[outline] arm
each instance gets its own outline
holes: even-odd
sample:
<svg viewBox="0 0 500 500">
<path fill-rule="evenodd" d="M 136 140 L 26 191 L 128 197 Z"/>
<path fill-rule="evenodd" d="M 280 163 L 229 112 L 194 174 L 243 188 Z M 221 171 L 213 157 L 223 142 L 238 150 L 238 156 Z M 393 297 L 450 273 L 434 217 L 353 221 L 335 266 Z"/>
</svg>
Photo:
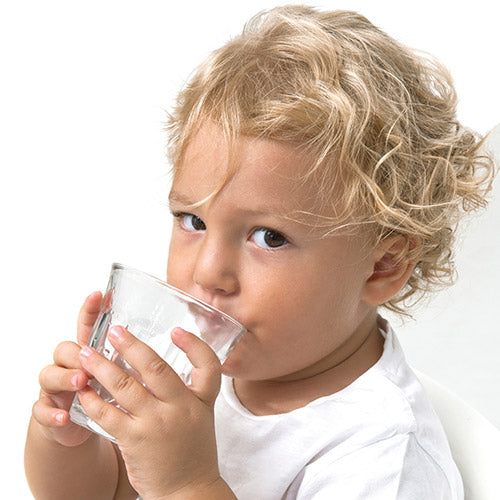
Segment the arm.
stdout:
<svg viewBox="0 0 500 500">
<path fill-rule="evenodd" d="M 207 485 L 202 488 L 185 488 L 165 497 L 164 500 L 237 500 L 237 498 L 224 480 L 220 477 L 210 485 Z"/>
<path fill-rule="evenodd" d="M 25 469 L 28 482 L 37 500 L 80 499 L 120 499 L 137 498 L 130 486 L 122 462 L 111 443 L 70 421 L 68 412 L 76 391 L 83 389 L 87 384 L 89 376 L 82 368 L 78 356 L 82 345 L 86 344 L 91 330 L 99 311 L 102 297 L 99 291 L 88 297 L 82 307 L 78 318 L 77 329 L 78 344 L 71 342 L 64 342 L 58 345 L 54 352 L 54 363 L 43 369 L 39 378 L 41 389 L 39 400 L 33 405 L 33 414 L 29 426 L 25 450 Z"/>
<path fill-rule="evenodd" d="M 80 445 L 72 447 L 65 446 L 52 439 L 48 438 L 42 427 L 33 417 L 29 427 L 25 451 L 25 468 L 28 481 L 33 494 L 37 500 L 66 500 L 70 498 L 75 500 L 102 499 L 113 499 L 117 488 L 118 480 L 118 461 L 111 443 L 96 435 L 92 435 Z"/>
</svg>

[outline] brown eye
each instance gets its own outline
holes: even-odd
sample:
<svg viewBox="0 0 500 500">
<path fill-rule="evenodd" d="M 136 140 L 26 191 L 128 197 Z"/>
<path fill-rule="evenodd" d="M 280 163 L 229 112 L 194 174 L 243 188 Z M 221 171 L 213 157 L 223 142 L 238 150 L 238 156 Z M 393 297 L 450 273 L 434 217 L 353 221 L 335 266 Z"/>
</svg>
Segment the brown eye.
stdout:
<svg viewBox="0 0 500 500">
<path fill-rule="evenodd" d="M 191 231 L 202 231 L 206 229 L 205 224 L 202 219 L 194 215 L 190 214 L 180 214 L 176 217 L 179 217 L 182 225 L 186 230 Z"/>
<path fill-rule="evenodd" d="M 252 236 L 253 241 L 259 246 L 263 248 L 278 248 L 283 246 L 289 243 L 284 235 L 276 231 L 270 229 L 262 228 L 255 230 Z"/>
</svg>

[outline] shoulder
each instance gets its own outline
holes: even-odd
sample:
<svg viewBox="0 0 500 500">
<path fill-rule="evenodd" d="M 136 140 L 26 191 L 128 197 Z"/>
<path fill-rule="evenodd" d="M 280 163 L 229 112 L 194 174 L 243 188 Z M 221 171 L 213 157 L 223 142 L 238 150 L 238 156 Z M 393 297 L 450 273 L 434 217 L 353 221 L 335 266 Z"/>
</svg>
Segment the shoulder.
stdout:
<svg viewBox="0 0 500 500">
<path fill-rule="evenodd" d="M 336 497 L 347 500 L 369 498 L 374 500 L 400 499 L 398 500 L 442 499 L 457 500 L 462 498 L 460 487 L 451 483 L 446 473 L 439 464 L 419 443 L 415 435 L 412 433 L 404 435 L 396 435 L 354 450 L 340 458 L 327 454 L 308 464 L 303 470 L 300 477 L 290 486 L 287 498 L 308 499 L 330 498 L 334 492 Z"/>
<path fill-rule="evenodd" d="M 384 352 L 380 360 L 347 388 L 332 395 L 320 398 L 301 408 L 285 414 L 260 417 L 254 416 L 242 407 L 232 389 L 232 380 L 223 378 L 220 398 L 216 405 L 216 431 L 219 450 L 221 471 L 243 499 L 245 491 L 251 499 L 257 490 L 272 492 L 267 496 L 262 493 L 261 498 L 301 498 L 305 500 L 337 497 L 344 500 L 357 499 L 407 499 L 460 498 L 459 474 L 454 465 L 444 433 L 420 383 L 407 364 L 395 336 L 390 332 L 385 335 Z M 436 496 L 438 491 L 459 492 L 448 495 Z M 413 490 L 419 495 L 404 496 Z"/>
<path fill-rule="evenodd" d="M 464 498 L 460 476 L 452 457 L 442 426 L 430 403 L 420 382 L 407 363 L 394 332 L 386 324 L 384 352 L 379 362 L 350 386 L 347 390 L 334 395 L 335 408 L 331 407 L 329 412 L 340 425 L 334 432 L 336 441 L 333 446 L 328 444 L 305 466 L 295 484 L 296 492 L 289 498 L 326 498 L 334 492 L 341 492 L 338 498 L 409 499 L 425 498 L 456 499 Z"/>
</svg>

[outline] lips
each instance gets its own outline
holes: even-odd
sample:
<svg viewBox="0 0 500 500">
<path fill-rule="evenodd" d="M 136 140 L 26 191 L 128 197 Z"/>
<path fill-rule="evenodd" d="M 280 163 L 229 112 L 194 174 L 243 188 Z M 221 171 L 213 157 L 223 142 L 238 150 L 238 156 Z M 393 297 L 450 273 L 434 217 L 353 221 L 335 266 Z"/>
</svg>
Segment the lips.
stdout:
<svg viewBox="0 0 500 500">
<path fill-rule="evenodd" d="M 200 309 L 200 310 L 196 312 L 196 320 L 199 327 L 202 332 L 204 331 L 215 332 L 220 329 L 225 325 L 226 321 L 224 317 L 210 311 Z"/>
<path fill-rule="evenodd" d="M 197 316 L 201 317 L 206 318 L 207 322 L 214 325 L 215 328 L 218 322 L 222 325 L 227 320 L 221 318 L 218 313 L 202 307 L 198 305 L 194 304 L 189 304 L 190 311 Z M 229 309 L 223 305 L 220 305 L 214 301 L 205 299 L 198 294 L 191 294 L 191 295 L 203 303 L 214 309 L 223 313 L 242 325 L 245 324 L 239 319 L 237 315 L 233 315 Z"/>
</svg>

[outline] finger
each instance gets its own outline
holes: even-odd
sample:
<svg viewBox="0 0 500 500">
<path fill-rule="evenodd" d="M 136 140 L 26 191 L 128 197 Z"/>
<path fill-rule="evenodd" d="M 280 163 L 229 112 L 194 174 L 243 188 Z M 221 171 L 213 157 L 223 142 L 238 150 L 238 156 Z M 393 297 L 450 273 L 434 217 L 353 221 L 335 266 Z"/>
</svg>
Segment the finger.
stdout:
<svg viewBox="0 0 500 500">
<path fill-rule="evenodd" d="M 119 439 L 120 434 L 127 434 L 127 423 L 132 417 L 127 413 L 111 404 L 104 401 L 90 386 L 86 386 L 84 389 L 78 392 L 79 401 L 88 416 L 114 438 Z"/>
<path fill-rule="evenodd" d="M 131 375 L 109 360 L 91 348 L 86 346 L 80 351 L 80 357 L 83 367 L 93 375 L 111 395 L 121 407 L 125 408 L 130 414 L 137 415 L 145 408 L 147 400 L 152 397 L 149 391 Z"/>
<path fill-rule="evenodd" d="M 67 411 L 59 409 L 49 397 L 42 397 L 33 405 L 32 412 L 33 417 L 42 425 L 49 427 L 60 427 L 66 425 L 69 421 L 69 414 Z"/>
<path fill-rule="evenodd" d="M 88 341 L 92 328 L 99 314 L 103 298 L 101 291 L 95 291 L 86 298 L 79 312 L 77 323 L 77 340 L 80 345 L 86 345 Z"/>
<path fill-rule="evenodd" d="M 81 349 L 79 345 L 74 342 L 69 341 L 65 341 L 60 343 L 56 348 L 53 355 L 54 363 L 62 367 L 69 368 L 81 368 L 81 365 L 79 357 L 79 353 Z"/>
<path fill-rule="evenodd" d="M 190 388 L 196 395 L 196 396 L 210 406 L 214 404 L 220 389 L 221 377 L 221 364 L 215 353 L 208 344 L 203 341 L 193 334 L 180 328 L 175 328 L 172 332 L 172 339 L 175 345 L 185 352 L 189 360 L 193 366 Z"/>
<path fill-rule="evenodd" d="M 81 363 L 80 359 L 79 354 L 81 350 L 81 346 L 73 342 L 66 341 L 61 343 L 57 346 L 53 356 L 55 364 L 65 368 L 72 369 L 83 369 Z M 92 375 L 90 373 L 86 373 L 88 378 L 92 378 Z"/>
<path fill-rule="evenodd" d="M 55 365 L 49 365 L 40 372 L 39 379 L 40 386 L 45 393 L 51 394 L 55 394 L 66 391 L 76 391 L 81 389 L 87 385 L 89 378 L 82 370 L 76 369 L 68 369 Z"/>
<path fill-rule="evenodd" d="M 163 401 L 168 401 L 182 396 L 185 392 L 185 385 L 175 372 L 151 347 L 140 341 L 133 335 L 121 326 L 112 326 L 108 333 L 108 338 L 115 348 L 140 376 L 142 380 L 148 389 L 154 396 Z"/>
</svg>

